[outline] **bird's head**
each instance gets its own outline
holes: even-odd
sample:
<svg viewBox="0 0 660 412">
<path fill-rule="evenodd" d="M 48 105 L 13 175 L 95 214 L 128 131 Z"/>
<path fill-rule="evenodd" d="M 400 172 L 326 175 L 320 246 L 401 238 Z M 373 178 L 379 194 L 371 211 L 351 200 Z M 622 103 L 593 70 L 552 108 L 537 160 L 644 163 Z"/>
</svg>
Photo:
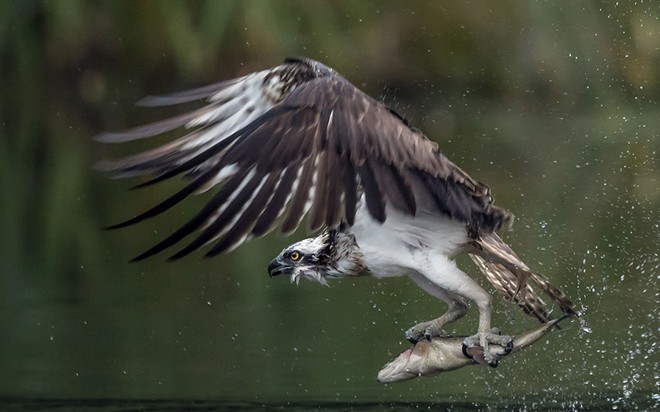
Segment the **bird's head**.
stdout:
<svg viewBox="0 0 660 412">
<path fill-rule="evenodd" d="M 328 271 L 329 256 L 327 243 L 323 235 L 318 237 L 305 239 L 287 247 L 274 259 L 270 263 L 268 267 L 268 272 L 271 277 L 279 275 L 290 275 L 292 284 L 294 282 L 298 283 L 301 278 L 306 278 L 311 280 L 315 280 L 324 285 L 328 286 L 327 280 L 325 279 Z"/>
<path fill-rule="evenodd" d="M 368 268 L 364 263 L 362 254 L 353 235 L 334 230 L 328 230 L 316 237 L 306 239 L 291 245 L 284 249 L 268 266 L 268 270 L 271 277 L 283 274 L 291 276 L 291 282 L 298 283 L 301 278 L 305 278 L 316 281 L 328 287 L 327 279 L 339 278 L 347 276 L 360 276 L 369 274 Z"/>
</svg>

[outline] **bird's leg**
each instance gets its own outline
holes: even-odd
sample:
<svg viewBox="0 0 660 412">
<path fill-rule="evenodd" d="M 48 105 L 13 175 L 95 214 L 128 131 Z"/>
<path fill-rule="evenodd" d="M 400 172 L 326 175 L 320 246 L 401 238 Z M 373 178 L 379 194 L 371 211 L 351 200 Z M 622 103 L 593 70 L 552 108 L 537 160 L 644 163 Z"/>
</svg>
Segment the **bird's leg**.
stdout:
<svg viewBox="0 0 660 412">
<path fill-rule="evenodd" d="M 468 308 L 466 303 L 460 296 L 449 293 L 430 281 L 425 277 L 418 275 L 411 275 L 410 277 L 417 285 L 430 294 L 442 300 L 448 304 L 448 310 L 441 316 L 433 320 L 420 323 L 412 327 L 405 332 L 405 336 L 407 340 L 414 344 L 423 339 L 429 340 L 433 337 L 444 336 L 447 334 L 443 329 L 444 325 L 453 322 L 462 317 L 466 314 Z"/>
<path fill-rule="evenodd" d="M 479 309 L 479 325 L 477 334 L 465 338 L 464 343 L 469 349 L 480 345 L 483 349 L 484 359 L 490 366 L 495 367 L 498 363 L 499 357 L 491 353 L 489 349 L 489 344 L 491 343 L 503 346 L 503 347 L 512 348 L 512 336 L 503 335 L 499 334 L 499 330 L 492 328 L 491 327 L 492 298 L 489 294 L 485 293 L 474 299 Z"/>
<path fill-rule="evenodd" d="M 464 316 L 467 312 L 467 305 L 461 300 L 452 300 L 448 302 L 449 306 L 447 311 L 441 316 L 433 320 L 425 322 L 422 322 L 412 327 L 405 332 L 406 339 L 410 342 L 414 344 L 423 339 L 431 340 L 432 337 L 437 337 L 446 336 L 446 333 L 443 329 L 444 325 L 452 322 Z"/>
<path fill-rule="evenodd" d="M 485 361 L 492 366 L 497 366 L 498 356 L 490 352 L 489 343 L 497 344 L 507 347 L 511 345 L 512 337 L 493 333 L 491 327 L 492 297 L 473 279 L 458 268 L 454 262 L 441 255 L 428 255 L 425 260 L 421 260 L 419 274 L 411 277 L 418 285 L 431 294 L 449 303 L 448 298 L 460 297 L 475 302 L 479 311 L 479 321 L 478 330 L 476 334 L 465 339 L 465 344 L 469 349 L 479 344 L 483 349 Z M 461 315 L 460 310 L 456 314 Z M 454 320 L 460 317 L 456 316 Z"/>
</svg>

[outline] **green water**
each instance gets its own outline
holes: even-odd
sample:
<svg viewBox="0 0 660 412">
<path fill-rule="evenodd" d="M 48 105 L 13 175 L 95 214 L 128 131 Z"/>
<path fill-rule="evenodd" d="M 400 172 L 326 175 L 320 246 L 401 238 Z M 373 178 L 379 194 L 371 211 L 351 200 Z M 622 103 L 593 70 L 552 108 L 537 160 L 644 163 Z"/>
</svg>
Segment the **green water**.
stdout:
<svg viewBox="0 0 660 412">
<path fill-rule="evenodd" d="M 504 2 L 495 10 L 476 2 L 440 6 L 434 3 L 296 2 L 29 2 L 0 4 L 0 382 L 0 401 L 8 409 L 193 410 L 317 409 L 338 410 L 654 409 L 660 404 L 658 367 L 660 210 L 658 5 L 590 2 Z M 91 168 L 100 159 L 128 154 L 150 145 L 103 146 L 90 138 L 103 130 L 117 130 L 161 118 L 177 110 L 144 110 L 131 105 L 143 95 L 173 91 L 225 79 L 279 63 L 285 55 L 306 55 L 325 61 L 374 96 L 382 97 L 439 143 L 444 153 L 475 177 L 491 186 L 498 203 L 517 214 L 515 229 L 503 235 L 527 264 L 554 280 L 581 307 L 591 334 L 573 323 L 493 369 L 470 367 L 436 377 L 385 385 L 376 382 L 378 369 L 408 346 L 402 332 L 415 323 L 437 316 L 445 308 L 405 279 L 360 279 L 332 283 L 330 288 L 308 282 L 290 286 L 287 278 L 268 278 L 266 264 L 293 239 L 274 234 L 209 261 L 197 253 L 173 264 L 163 255 L 133 265 L 127 261 L 164 237 L 194 214 L 206 198 L 194 199 L 158 218 L 121 231 L 105 231 L 100 228 L 135 215 L 180 187 L 179 180 L 140 191 L 127 191 L 133 182 L 112 180 Z M 519 333 L 537 324 L 498 297 L 493 322 L 507 333 Z M 451 333 L 473 334 L 478 319 L 473 307 L 468 317 L 451 326 Z M 460 266 L 481 279 L 469 260 L 460 258 Z"/>
</svg>

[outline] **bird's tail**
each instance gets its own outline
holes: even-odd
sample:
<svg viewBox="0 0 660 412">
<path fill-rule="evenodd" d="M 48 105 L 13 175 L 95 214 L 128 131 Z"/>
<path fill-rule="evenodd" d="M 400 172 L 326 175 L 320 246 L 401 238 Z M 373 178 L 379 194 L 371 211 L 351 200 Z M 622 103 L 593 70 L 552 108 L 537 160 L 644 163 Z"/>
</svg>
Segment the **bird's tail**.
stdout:
<svg viewBox="0 0 660 412">
<path fill-rule="evenodd" d="M 558 288 L 550 284 L 549 280 L 540 274 L 532 272 L 519 258 L 507 244 L 495 233 L 480 233 L 479 238 L 473 241 L 468 249 L 469 255 L 481 271 L 499 292 L 503 294 L 505 298 L 517 304 L 529 315 L 537 318 L 542 322 L 547 322 L 552 319 L 546 305 L 537 292 L 537 288 L 542 291 L 557 304 L 565 315 L 579 316 L 572 301 Z"/>
</svg>

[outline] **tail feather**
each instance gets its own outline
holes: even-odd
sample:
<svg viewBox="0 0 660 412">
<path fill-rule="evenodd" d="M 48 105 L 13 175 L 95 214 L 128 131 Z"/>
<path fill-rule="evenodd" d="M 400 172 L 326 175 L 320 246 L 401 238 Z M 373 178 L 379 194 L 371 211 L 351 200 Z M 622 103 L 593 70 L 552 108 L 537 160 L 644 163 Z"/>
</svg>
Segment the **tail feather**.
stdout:
<svg viewBox="0 0 660 412">
<path fill-rule="evenodd" d="M 566 315 L 579 316 L 572 301 L 558 288 L 550 284 L 549 280 L 540 274 L 533 272 L 526 266 L 509 246 L 503 242 L 496 233 L 480 233 L 478 238 L 471 243 L 468 252 L 475 263 L 486 277 L 504 297 L 520 306 L 528 315 L 536 317 L 540 322 L 549 322 L 552 318 L 546 304 L 537 292 L 537 288 L 544 292 Z"/>
<path fill-rule="evenodd" d="M 537 295 L 531 285 L 524 280 L 519 279 L 517 274 L 515 274 L 504 266 L 500 264 L 490 262 L 477 255 L 470 254 L 470 256 L 475 263 L 493 285 L 497 291 L 501 293 L 507 300 L 511 301 L 521 307 L 525 313 L 536 318 L 542 322 L 548 322 L 551 318 L 545 302 Z"/>
</svg>

